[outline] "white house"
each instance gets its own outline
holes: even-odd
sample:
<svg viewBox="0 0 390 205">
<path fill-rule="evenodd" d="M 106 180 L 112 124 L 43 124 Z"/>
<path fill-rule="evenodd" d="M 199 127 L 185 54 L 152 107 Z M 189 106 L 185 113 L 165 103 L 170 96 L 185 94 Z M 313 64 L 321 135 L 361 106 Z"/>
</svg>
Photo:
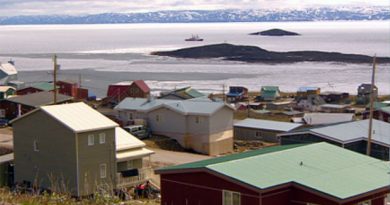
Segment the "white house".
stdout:
<svg viewBox="0 0 390 205">
<path fill-rule="evenodd" d="M 8 82 L 17 80 L 17 71 L 13 63 L 8 62 L 10 63 L 0 63 L 0 84 L 3 85 L 7 85 L 8 83 Z"/>
<path fill-rule="evenodd" d="M 133 98 L 126 98 L 114 108 L 118 111 L 118 118 L 125 123 L 139 119 L 143 119 L 147 123 L 153 134 L 166 136 L 175 139 L 185 148 L 192 149 L 198 152 L 213 155 L 231 152 L 233 148 L 233 116 L 234 108 L 229 105 L 220 102 L 200 101 L 191 101 L 187 100 L 183 101 L 173 100 L 149 99 Z"/>
</svg>

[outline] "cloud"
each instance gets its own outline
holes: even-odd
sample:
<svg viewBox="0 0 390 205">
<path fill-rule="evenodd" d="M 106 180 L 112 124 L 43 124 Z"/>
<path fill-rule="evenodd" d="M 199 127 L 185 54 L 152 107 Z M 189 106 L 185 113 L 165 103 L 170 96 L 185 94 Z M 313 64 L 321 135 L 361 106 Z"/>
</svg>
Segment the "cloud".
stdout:
<svg viewBox="0 0 390 205">
<path fill-rule="evenodd" d="M 27 15 L 49 15 L 56 14 L 61 15 L 65 14 L 72 15 L 76 15 L 100 13 L 115 12 L 141 12 L 163 10 L 172 10 L 195 9 L 207 10 L 224 9 L 253 9 L 298 8 L 314 6 L 368 6 L 372 5 L 377 6 L 389 6 L 389 0 L 344 0 L 342 1 L 328 0 L 315 1 L 311 0 L 109 0 L 48 0 L 44 1 L 40 0 L 0 0 L 0 15 L 4 16 Z"/>
</svg>

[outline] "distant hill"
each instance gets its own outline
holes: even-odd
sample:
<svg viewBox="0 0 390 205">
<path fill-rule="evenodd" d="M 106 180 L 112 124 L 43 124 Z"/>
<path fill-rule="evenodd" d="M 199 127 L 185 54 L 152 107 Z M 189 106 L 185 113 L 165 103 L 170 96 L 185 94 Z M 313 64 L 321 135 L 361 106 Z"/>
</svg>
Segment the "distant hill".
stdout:
<svg viewBox="0 0 390 205">
<path fill-rule="evenodd" d="M 271 36 L 296 36 L 300 35 L 300 34 L 293 32 L 287 31 L 280 29 L 271 29 L 269 30 L 258 32 L 248 34 L 250 35 L 254 35 Z"/>
<path fill-rule="evenodd" d="M 224 60 L 228 60 L 249 62 L 272 63 L 285 63 L 309 61 L 314 62 L 333 62 L 356 63 L 372 63 L 372 57 L 370 56 L 353 54 L 346 54 L 334 52 L 308 51 L 277 52 L 269 51 L 258 47 L 252 46 L 234 45 L 225 43 L 223 44 L 218 44 L 195 47 L 187 48 L 171 51 L 152 52 L 152 55 L 167 56 L 181 58 L 223 58 Z M 390 57 L 377 57 L 377 63 L 390 63 Z"/>
<path fill-rule="evenodd" d="M 363 7 L 343 8 L 311 8 L 296 10 L 270 10 L 266 9 L 260 10 L 194 10 L 168 11 L 164 11 L 140 13 L 106 13 L 80 16 L 58 15 L 22 16 L 4 17 L 0 17 L 0 25 L 6 25 L 31 24 L 104 24 L 127 23 L 183 23 L 206 22 L 268 22 L 291 21 L 326 21 L 349 20 L 390 20 L 390 8 L 378 7 Z"/>
</svg>

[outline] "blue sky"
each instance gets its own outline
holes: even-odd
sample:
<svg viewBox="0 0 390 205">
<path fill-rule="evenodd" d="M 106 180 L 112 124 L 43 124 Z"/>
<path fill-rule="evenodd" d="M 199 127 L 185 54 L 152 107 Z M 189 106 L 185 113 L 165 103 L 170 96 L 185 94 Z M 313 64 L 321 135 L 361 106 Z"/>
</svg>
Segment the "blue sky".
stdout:
<svg viewBox="0 0 390 205">
<path fill-rule="evenodd" d="M 208 10 L 223 9 L 262 9 L 266 8 L 275 9 L 283 9 L 287 8 L 296 9 L 309 7 L 330 6 L 377 6 L 390 7 L 390 0 L 45 0 L 0 0 L 0 15 L 4 16 L 27 15 L 65 14 L 74 15 L 99 13 L 112 12 L 142 12 L 162 10 L 173 10 L 196 9 Z"/>
</svg>

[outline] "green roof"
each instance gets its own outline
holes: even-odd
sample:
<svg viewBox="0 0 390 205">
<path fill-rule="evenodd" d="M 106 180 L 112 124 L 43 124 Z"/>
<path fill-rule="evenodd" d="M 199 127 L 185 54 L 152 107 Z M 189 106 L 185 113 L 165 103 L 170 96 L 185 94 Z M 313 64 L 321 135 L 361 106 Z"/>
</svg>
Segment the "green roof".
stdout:
<svg viewBox="0 0 390 205">
<path fill-rule="evenodd" d="M 54 85 L 53 83 L 43 82 L 41 83 L 37 83 L 32 85 L 31 87 L 39 89 L 43 91 L 50 91 L 54 89 Z"/>
<path fill-rule="evenodd" d="M 273 90 L 264 90 L 261 92 L 261 96 L 264 98 L 275 98 L 277 95 L 277 91 Z"/>
<path fill-rule="evenodd" d="M 276 91 L 274 92 L 279 91 L 279 87 L 277 86 L 262 86 L 261 89 L 261 91 Z"/>
<path fill-rule="evenodd" d="M 376 159 L 326 143 L 317 143 L 315 144 L 290 146 L 283 146 L 267 148 L 245 153 L 218 158 L 161 169 L 162 171 L 167 170 L 187 169 L 196 168 L 204 168 L 215 172 L 260 189 L 265 189 L 291 182 L 299 184 L 340 199 L 344 199 L 369 192 L 390 185 L 389 164 L 390 163 Z"/>
</svg>

